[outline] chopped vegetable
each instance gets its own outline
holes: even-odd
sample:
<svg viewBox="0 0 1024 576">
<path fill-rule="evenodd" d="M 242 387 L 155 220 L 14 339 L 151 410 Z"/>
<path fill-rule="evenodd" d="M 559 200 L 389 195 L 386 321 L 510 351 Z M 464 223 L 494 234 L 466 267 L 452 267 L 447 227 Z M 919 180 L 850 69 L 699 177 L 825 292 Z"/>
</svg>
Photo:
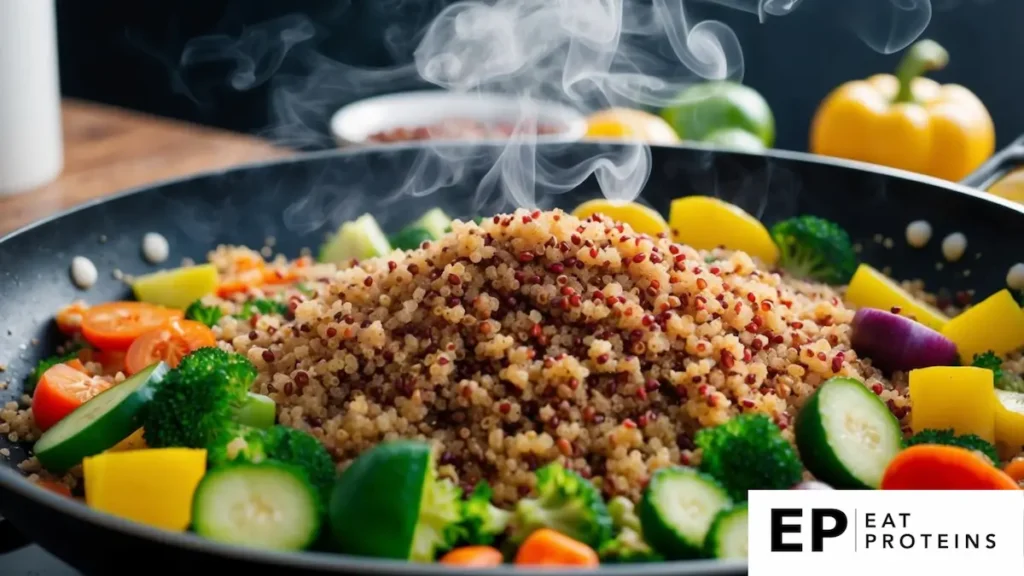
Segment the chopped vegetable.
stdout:
<svg viewBox="0 0 1024 576">
<path fill-rule="evenodd" d="M 443 556 L 438 562 L 442 564 L 463 566 L 470 567 L 493 567 L 500 566 L 504 561 L 502 553 L 498 550 L 490 546 L 482 545 L 474 545 L 454 549 Z"/>
<path fill-rule="evenodd" d="M 92 345 L 102 350 L 127 350 L 135 339 L 147 331 L 159 328 L 172 319 L 179 319 L 183 317 L 182 311 L 140 302 L 111 302 L 93 306 L 86 311 L 82 325 L 83 335 Z"/>
<path fill-rule="evenodd" d="M 33 393 L 32 412 L 36 425 L 45 432 L 89 400 L 112 386 L 112 381 L 103 377 L 93 376 L 65 364 L 54 364 L 42 375 Z"/>
<path fill-rule="evenodd" d="M 976 354 L 972 362 L 972 366 L 988 369 L 992 371 L 996 389 L 1014 392 L 1024 392 L 1024 377 L 1002 369 L 1003 363 L 1003 359 L 989 351 L 983 354 Z"/>
<path fill-rule="evenodd" d="M 943 313 L 916 298 L 891 279 L 867 264 L 862 263 L 858 267 L 848 286 L 845 296 L 846 301 L 859 308 L 874 308 L 882 310 L 898 309 L 900 315 L 913 319 L 933 329 L 941 332 L 948 319 Z"/>
<path fill-rule="evenodd" d="M 779 258 L 779 251 L 769 232 L 760 221 L 737 206 L 713 197 L 699 196 L 689 196 L 674 200 L 671 205 L 669 221 L 673 240 L 690 246 L 699 250 L 710 250 L 723 245 L 726 249 L 743 251 L 770 266 L 775 264 Z"/>
<path fill-rule="evenodd" d="M 411 227 L 424 229 L 433 237 L 430 239 L 438 239 L 445 235 L 451 224 L 452 220 L 442 209 L 436 207 L 429 210 L 420 217 Z"/>
<path fill-rule="evenodd" d="M 1019 484 L 1024 481 L 1024 459 L 1019 458 L 1010 462 L 1004 467 L 1003 471 L 1015 481 Z"/>
<path fill-rule="evenodd" d="M 125 359 L 127 352 L 126 350 L 100 350 L 89 347 L 85 347 L 78 351 L 78 358 L 82 363 L 89 364 L 100 364 L 100 375 L 114 376 L 119 372 L 125 372 Z"/>
<path fill-rule="evenodd" d="M 860 381 L 852 378 L 834 377 L 821 385 L 801 409 L 796 420 L 796 441 L 805 466 L 817 478 L 839 488 L 864 489 L 876 489 L 889 462 L 903 448 L 900 424 L 883 401 Z"/>
<path fill-rule="evenodd" d="M 783 437 L 779 428 L 764 414 L 743 414 L 735 417 L 720 425 L 698 431 L 694 439 L 695 443 L 702 451 L 700 469 L 722 483 L 731 498 L 738 502 L 746 501 L 748 490 L 787 489 L 800 481 L 803 467 L 793 446 Z"/>
<path fill-rule="evenodd" d="M 114 446 L 108 449 L 107 451 L 120 451 L 139 450 L 148 448 L 144 439 L 144 430 L 140 428 Z"/>
<path fill-rule="evenodd" d="M 382 256 L 390 253 L 392 249 L 385 235 L 372 215 L 365 214 L 356 220 L 342 224 L 338 231 L 320 250 L 319 262 L 342 264 L 354 259 L 359 260 Z"/>
<path fill-rule="evenodd" d="M 55 316 L 55 320 L 59 331 L 66 336 L 73 336 L 80 332 L 83 319 L 88 306 L 84 301 L 75 301 L 59 310 Z"/>
<path fill-rule="evenodd" d="M 536 496 L 522 499 L 517 502 L 511 524 L 510 542 L 517 544 L 524 542 L 531 533 L 542 528 L 550 528 L 596 549 L 612 536 L 612 520 L 600 492 L 595 485 L 575 472 L 564 468 L 554 461 L 536 470 Z"/>
<path fill-rule="evenodd" d="M 952 429 L 957 434 L 974 434 L 989 442 L 994 441 L 994 428 L 996 405 L 996 398 L 993 393 L 994 387 L 991 371 L 973 367 L 933 367 L 913 370 L 909 374 L 909 393 L 912 405 L 911 426 L 915 433 L 930 429 Z"/>
<path fill-rule="evenodd" d="M 907 447 L 924 444 L 957 446 L 983 454 L 994 465 L 1000 461 L 996 447 L 991 443 L 975 435 L 970 434 L 964 435 L 958 435 L 951 429 L 945 430 L 924 430 L 913 435 L 907 442 Z"/>
<path fill-rule="evenodd" d="M 71 489 L 65 484 L 60 482 L 40 479 L 41 480 L 36 481 L 36 485 L 44 489 L 68 498 L 72 497 Z"/>
<path fill-rule="evenodd" d="M 320 534 L 322 506 L 319 493 L 309 481 L 305 473 L 297 467 L 273 461 L 266 461 L 261 463 L 239 463 L 213 469 L 203 477 L 196 489 L 192 507 L 193 529 L 199 535 L 215 541 L 272 550 L 301 550 L 310 546 Z"/>
<path fill-rule="evenodd" d="M 712 477 L 694 469 L 676 466 L 660 468 L 652 476 L 639 504 L 638 511 L 644 537 L 654 550 L 666 558 L 673 560 L 699 558 L 703 553 L 706 537 L 716 516 L 722 511 L 732 506 L 733 502 L 724 488 Z"/>
<path fill-rule="evenodd" d="M 771 228 L 770 233 L 779 250 L 779 265 L 791 275 L 799 279 L 815 281 L 835 285 L 844 285 L 850 281 L 858 265 L 858 260 L 848 233 L 836 223 L 814 216 L 804 215 L 779 222 Z"/>
<path fill-rule="evenodd" d="M 507 528 L 512 515 L 508 511 L 498 508 L 491 503 L 492 493 L 491 489 L 486 482 L 479 482 L 463 504 L 461 528 L 463 532 L 462 540 L 468 544 L 481 545 L 488 545 L 494 542 L 495 538 L 503 533 Z"/>
<path fill-rule="evenodd" d="M 160 271 L 135 278 L 132 284 L 133 293 L 139 301 L 170 308 L 185 309 L 193 302 L 216 291 L 218 284 L 218 271 L 212 263 Z"/>
<path fill-rule="evenodd" d="M 1024 393 L 996 390 L 995 427 L 995 435 L 998 447 L 1012 454 L 1018 454 L 1024 447 Z"/>
<path fill-rule="evenodd" d="M 33 450 L 42 465 L 51 472 L 61 473 L 82 462 L 83 458 L 100 453 L 117 445 L 139 428 L 142 414 L 151 400 L 155 390 L 167 374 L 167 364 L 157 363 L 140 371 L 132 377 L 96 396 L 47 429 L 35 444 Z"/>
<path fill-rule="evenodd" d="M 859 308 L 856 313 L 851 325 L 851 344 L 860 356 L 871 360 L 873 364 L 887 371 L 899 370 L 904 371 L 935 366 L 953 366 L 957 360 L 957 348 L 953 342 L 938 332 L 925 325 L 889 311 L 870 308 Z"/>
<path fill-rule="evenodd" d="M 522 566 L 558 566 L 597 567 L 599 563 L 599 557 L 593 549 L 585 544 L 549 528 L 541 528 L 531 533 L 520 546 L 515 556 L 515 564 Z"/>
<path fill-rule="evenodd" d="M 711 526 L 705 542 L 705 555 L 713 558 L 724 559 L 735 559 L 748 558 L 748 512 L 747 503 L 736 506 L 719 512 Z"/>
<path fill-rule="evenodd" d="M 653 550 L 642 537 L 642 529 L 640 521 L 632 501 L 622 496 L 617 496 L 608 501 L 608 509 L 613 521 L 613 527 L 616 533 L 613 539 L 607 541 L 598 549 L 598 554 L 602 562 L 609 563 L 626 563 L 657 562 L 663 560 L 662 556 Z"/>
<path fill-rule="evenodd" d="M 25 393 L 31 393 L 34 388 L 44 373 L 52 367 L 58 364 L 63 364 L 79 358 L 80 355 L 78 350 L 72 350 L 60 355 L 52 356 L 39 361 L 33 370 L 26 379 L 25 388 Z"/>
<path fill-rule="evenodd" d="M 392 247 L 396 249 L 407 250 L 414 250 L 419 249 L 423 242 L 434 240 L 436 238 L 426 229 L 421 227 L 415 226 L 406 228 L 389 238 L 389 242 Z"/>
<path fill-rule="evenodd" d="M 185 318 L 191 320 L 200 322 L 209 327 L 216 326 L 223 315 L 222 309 L 216 305 L 208 306 L 203 304 L 201 300 L 196 300 L 185 310 Z"/>
<path fill-rule="evenodd" d="M 905 449 L 893 459 L 886 471 L 881 484 L 882 490 L 1016 490 L 1020 489 L 1011 477 L 971 450 L 953 446 L 931 445 L 922 444 Z"/>
<path fill-rule="evenodd" d="M 288 312 L 288 307 L 285 303 L 273 300 L 265 299 L 253 299 L 243 303 L 240 311 L 234 315 L 237 319 L 247 320 L 251 318 L 254 314 L 271 315 L 271 314 L 284 315 Z"/>
<path fill-rule="evenodd" d="M 190 525 L 193 495 L 206 470 L 206 455 L 204 450 L 180 448 L 165 448 L 119 452 L 107 452 L 84 459 L 83 466 L 86 502 L 89 507 L 134 521 L 173 531 L 184 531 Z"/>
<path fill-rule="evenodd" d="M 259 429 L 263 429 L 268 428 L 274 425 L 276 421 L 276 404 L 273 399 L 268 396 L 249 392 L 246 399 L 236 410 L 234 419 L 239 424 Z"/>
<path fill-rule="evenodd" d="M 384 442 L 364 452 L 354 460 L 335 483 L 329 503 L 329 519 L 333 543 L 340 552 L 362 556 L 410 560 L 414 562 L 433 562 L 438 553 L 451 549 L 458 538 L 461 513 L 460 489 L 447 480 L 438 478 L 431 447 L 428 443 L 402 440 Z"/>
<path fill-rule="evenodd" d="M 596 214 L 600 214 L 612 220 L 627 224 L 636 232 L 654 237 L 660 234 L 669 232 L 669 226 L 661 215 L 656 211 L 646 206 L 636 203 L 617 202 L 601 198 L 584 202 L 575 208 L 573 215 L 582 220 Z"/>
<path fill-rule="evenodd" d="M 125 359 L 125 370 L 129 376 L 159 361 L 165 362 L 172 368 L 177 367 L 183 357 L 201 348 L 217 346 L 216 335 L 205 325 L 197 321 L 173 319 L 163 326 L 143 333 L 129 346 Z"/>
<path fill-rule="evenodd" d="M 1013 298 L 1009 290 L 1004 289 L 966 310 L 949 321 L 942 330 L 943 335 L 955 343 L 962 359 L 972 359 L 977 355 L 990 351 L 998 355 L 1003 355 L 1018 349 L 1024 346 L 1024 311 Z"/>
</svg>

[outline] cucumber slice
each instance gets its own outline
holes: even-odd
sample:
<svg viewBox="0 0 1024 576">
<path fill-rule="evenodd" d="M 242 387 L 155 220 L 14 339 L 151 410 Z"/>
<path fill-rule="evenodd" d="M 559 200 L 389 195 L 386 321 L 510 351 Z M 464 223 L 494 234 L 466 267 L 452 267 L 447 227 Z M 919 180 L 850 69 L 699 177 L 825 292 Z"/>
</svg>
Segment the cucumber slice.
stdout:
<svg viewBox="0 0 1024 576">
<path fill-rule="evenodd" d="M 157 387 L 169 371 L 169 366 L 163 362 L 158 362 L 135 374 L 121 383 L 110 388 L 86 402 L 45 432 L 35 444 L 34 453 L 44 468 L 52 472 L 61 473 L 80 463 L 86 457 L 95 455 L 115 446 L 142 426 L 142 413 L 151 400 Z"/>
<path fill-rule="evenodd" d="M 902 448 L 902 435 L 899 423 L 882 400 L 861 382 L 852 378 L 836 377 L 824 382 L 799 412 L 795 425 L 796 442 L 804 465 L 818 479 L 840 489 L 877 489 L 888 464 Z"/>
<path fill-rule="evenodd" d="M 427 229 L 417 226 L 412 226 L 402 230 L 397 234 L 391 237 L 389 241 L 394 248 L 405 250 L 414 250 L 419 248 L 424 241 L 434 240 L 435 238 Z"/>
<path fill-rule="evenodd" d="M 698 558 L 702 556 L 707 534 L 716 516 L 723 510 L 732 506 L 732 501 L 723 487 L 710 476 L 691 468 L 679 467 L 668 467 L 657 470 L 652 476 L 638 506 L 638 512 L 644 537 L 653 549 L 667 559 L 677 560 Z"/>
<path fill-rule="evenodd" d="M 461 518 L 461 502 L 459 490 L 447 480 L 437 480 L 430 444 L 413 441 L 390 441 L 379 445 L 362 454 L 348 467 L 336 482 L 330 498 L 328 518 L 334 545 L 340 552 L 360 556 L 409 560 L 417 562 L 432 562 L 438 553 L 452 546 L 458 533 L 455 529 Z"/>
<path fill-rule="evenodd" d="M 276 404 L 273 399 L 267 396 L 250 392 L 246 400 L 242 405 L 235 413 L 235 420 L 240 424 L 256 428 L 264 429 L 273 426 L 276 421 Z"/>
<path fill-rule="evenodd" d="M 200 536 L 220 542 L 273 550 L 302 550 L 317 540 L 321 527 L 320 502 L 316 491 L 304 473 L 296 467 L 273 461 L 265 461 L 258 463 L 239 463 L 215 468 L 208 472 L 199 483 L 193 499 L 192 522 L 194 531 Z"/>
<path fill-rule="evenodd" d="M 706 555 L 714 558 L 725 559 L 739 559 L 748 557 L 748 511 L 747 504 L 743 503 L 733 508 L 722 510 L 715 519 L 708 533 L 705 545 Z"/>
<path fill-rule="evenodd" d="M 322 247 L 318 258 L 320 262 L 333 263 L 343 263 L 353 259 L 359 260 L 382 256 L 391 252 L 391 247 L 385 235 L 372 215 L 365 214 L 354 221 L 344 223 L 333 237 Z"/>
<path fill-rule="evenodd" d="M 421 216 L 410 228 L 418 227 L 426 230 L 435 240 L 446 234 L 451 223 L 451 218 L 439 208 L 433 208 Z"/>
</svg>

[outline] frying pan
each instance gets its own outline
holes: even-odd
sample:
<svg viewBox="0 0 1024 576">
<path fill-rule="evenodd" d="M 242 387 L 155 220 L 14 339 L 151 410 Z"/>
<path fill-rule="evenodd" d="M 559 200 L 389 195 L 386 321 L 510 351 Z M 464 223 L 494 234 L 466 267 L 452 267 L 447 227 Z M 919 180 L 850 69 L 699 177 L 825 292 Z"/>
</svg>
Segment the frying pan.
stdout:
<svg viewBox="0 0 1024 576">
<path fill-rule="evenodd" d="M 18 399 L 23 381 L 37 360 L 52 350 L 58 340 L 51 317 L 60 306 L 81 297 L 92 303 L 130 296 L 127 288 L 111 276 L 114 269 L 137 275 L 155 270 L 140 257 L 140 239 L 146 232 L 159 232 L 170 240 L 172 264 L 187 256 L 199 261 L 218 243 L 262 246 L 266 237 L 275 236 L 278 250 L 294 256 L 304 247 L 316 247 L 340 222 L 371 211 L 390 233 L 436 205 L 462 220 L 514 208 L 504 194 L 477 191 L 491 164 L 466 162 L 446 173 L 443 163 L 422 164 L 423 146 L 414 144 L 351 151 L 332 151 L 162 183 L 88 204 L 15 232 L 0 241 L 0 364 L 8 365 L 1 378 L 11 385 L 0 393 L 0 403 Z M 861 259 L 902 279 L 924 279 L 930 289 L 952 293 L 973 290 L 982 297 L 1005 287 L 1008 268 L 1024 258 L 1024 208 L 960 185 L 886 168 L 783 151 L 749 154 L 683 146 L 652 148 L 652 170 L 640 200 L 665 214 L 672 199 L 686 195 L 713 195 L 740 206 L 769 224 L 799 214 L 813 214 L 839 222 L 861 246 Z M 4 551 L 24 542 L 16 531 L 88 575 L 125 572 L 129 555 L 147 563 L 132 570 L 154 567 L 180 573 L 238 569 L 262 573 L 286 569 L 291 574 L 321 573 L 403 575 L 447 573 L 441 565 L 416 565 L 322 553 L 286 554 L 221 545 L 189 534 L 172 534 L 111 517 L 34 486 L 15 469 L 26 457 L 26 446 L 13 445 L 3 438 L 0 445 L 11 453 L 0 465 L 0 512 L 7 520 Z M 747 571 L 744 562 L 700 561 L 600 567 L 601 574 L 735 574 Z M 537 149 L 546 166 L 571 166 L 604 153 L 623 150 L 611 143 L 544 144 Z M 539 195 L 538 207 L 571 209 L 583 200 L 601 195 L 593 176 L 569 192 Z M 69 261 L 78 254 L 90 258 L 100 270 L 100 281 L 86 294 L 76 289 L 68 278 Z M 960 231 L 968 238 L 967 252 L 959 262 L 940 266 L 942 237 Z M 907 224 L 922 219 L 932 223 L 933 239 L 924 249 L 911 249 L 904 239 Z M 435 157 L 462 158 L 501 150 L 504 144 L 491 143 L 470 151 L 464 146 L 433 147 Z M 441 183 L 432 194 L 399 193 L 413 171 L 421 180 Z M 990 172 L 999 168 L 998 158 L 983 169 Z M 971 181 L 983 181 L 989 176 L 978 174 Z"/>
</svg>

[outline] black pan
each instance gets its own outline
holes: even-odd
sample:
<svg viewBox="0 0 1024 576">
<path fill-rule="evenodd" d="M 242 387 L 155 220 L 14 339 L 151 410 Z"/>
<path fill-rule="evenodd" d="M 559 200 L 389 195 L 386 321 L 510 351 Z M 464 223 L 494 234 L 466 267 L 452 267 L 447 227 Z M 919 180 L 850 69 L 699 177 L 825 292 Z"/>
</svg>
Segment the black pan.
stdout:
<svg viewBox="0 0 1024 576">
<path fill-rule="evenodd" d="M 51 317 L 60 306 L 83 296 L 90 303 L 126 297 L 129 290 L 111 276 L 115 267 L 133 275 L 155 270 L 140 257 L 140 239 L 146 232 L 157 231 L 169 238 L 174 263 L 187 256 L 200 261 L 218 242 L 261 246 L 267 236 L 277 237 L 279 250 L 296 256 L 302 247 L 315 246 L 342 221 L 370 210 L 390 233 L 431 207 L 440 206 L 454 218 L 493 214 L 513 207 L 501 194 L 478 194 L 476 190 L 491 162 L 464 164 L 464 174 L 444 174 L 440 164 L 419 165 L 421 177 L 436 181 L 459 181 L 429 194 L 398 194 L 423 150 L 415 144 L 348 152 L 329 152 L 164 183 L 86 205 L 17 232 L 0 241 L 0 363 L 8 366 L 0 378 L 12 384 L 0 393 L 2 403 L 19 398 L 22 381 L 36 360 L 50 352 L 57 340 Z M 862 259 L 878 268 L 890 268 L 897 279 L 923 278 L 930 289 L 954 293 L 973 289 L 982 297 L 1005 287 L 1007 269 L 1024 258 L 1024 207 L 985 196 L 970 188 L 894 170 L 788 152 L 755 155 L 682 147 L 656 147 L 652 154 L 653 167 L 641 200 L 665 214 L 672 199 L 685 195 L 712 195 L 737 204 L 768 223 L 806 212 L 838 221 L 863 248 Z M 308 573 L 445 574 L 443 566 L 421 566 L 317 553 L 283 554 L 224 546 L 187 534 L 170 534 L 108 516 L 34 486 L 14 468 L 25 458 L 25 447 L 0 440 L 11 456 L 0 465 L 0 514 L 7 518 L 6 549 L 19 544 L 14 529 L 87 575 L 167 569 L 177 572 L 209 573 L 229 569 L 264 572 L 285 569 L 291 574 Z M 600 568 L 605 574 L 730 574 L 746 572 L 746 564 L 705 561 Z M 572 165 L 615 147 L 604 143 L 541 147 L 540 154 L 550 165 Z M 100 282 L 86 294 L 77 290 L 68 278 L 69 261 L 78 254 L 91 258 L 100 270 Z M 539 197 L 539 206 L 570 208 L 601 193 L 592 177 L 569 192 Z M 956 231 L 966 234 L 969 249 L 960 262 L 939 268 L 941 238 Z M 907 223 L 921 218 L 932 223 L 934 238 L 925 249 L 911 249 L 904 240 Z M 464 157 L 465 148 L 447 147 L 445 157 Z M 971 181 L 985 181 L 984 173 Z"/>
</svg>

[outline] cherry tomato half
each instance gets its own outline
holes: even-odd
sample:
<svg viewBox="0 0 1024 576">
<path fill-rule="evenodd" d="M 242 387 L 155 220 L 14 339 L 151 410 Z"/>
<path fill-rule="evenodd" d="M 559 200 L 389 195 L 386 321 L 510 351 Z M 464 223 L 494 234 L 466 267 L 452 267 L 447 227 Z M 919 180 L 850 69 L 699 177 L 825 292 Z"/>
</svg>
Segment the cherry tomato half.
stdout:
<svg viewBox="0 0 1024 576">
<path fill-rule="evenodd" d="M 182 311 L 140 302 L 111 302 L 89 308 L 84 314 L 82 324 L 83 335 L 94 346 L 103 350 L 127 350 L 133 341 L 143 333 L 161 327 L 172 319 L 184 317 Z"/>
<path fill-rule="evenodd" d="M 129 347 L 125 360 L 125 367 L 128 375 L 134 374 L 159 361 L 164 361 L 172 368 L 176 367 L 183 357 L 200 348 L 216 346 L 216 338 L 211 329 L 199 322 L 188 320 L 172 320 L 162 327 L 142 333 Z"/>
<path fill-rule="evenodd" d="M 40 378 L 33 395 L 32 410 L 36 423 L 41 430 L 47 430 L 87 401 L 112 386 L 112 381 L 90 375 L 66 364 L 56 364 L 47 370 Z"/>
</svg>

